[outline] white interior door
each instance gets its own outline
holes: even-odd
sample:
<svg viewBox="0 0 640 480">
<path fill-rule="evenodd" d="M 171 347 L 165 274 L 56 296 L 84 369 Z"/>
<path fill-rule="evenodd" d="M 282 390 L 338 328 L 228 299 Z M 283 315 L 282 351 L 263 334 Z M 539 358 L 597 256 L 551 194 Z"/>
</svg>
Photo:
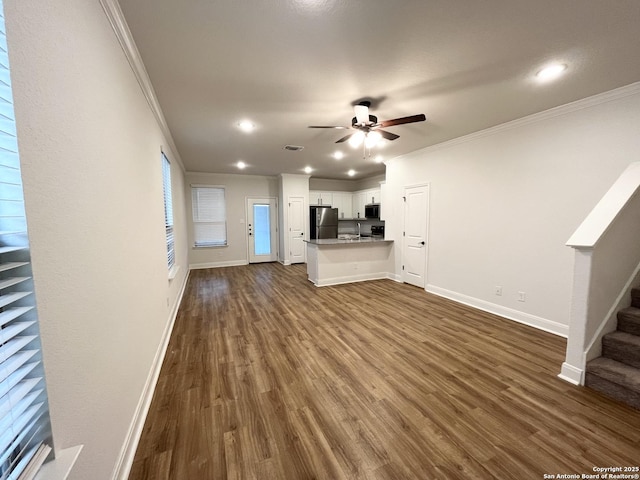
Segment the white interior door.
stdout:
<svg viewBox="0 0 640 480">
<path fill-rule="evenodd" d="M 410 187 L 405 188 L 403 252 L 403 265 L 402 278 L 403 282 L 421 287 L 425 286 L 427 255 L 428 199 L 429 185 Z"/>
<path fill-rule="evenodd" d="M 249 263 L 271 262 L 277 260 L 277 241 L 278 237 L 277 228 L 277 204 L 275 198 L 247 198 L 247 221 L 249 252 Z"/>
<path fill-rule="evenodd" d="M 289 236 L 290 264 L 305 262 L 304 235 L 306 224 L 305 220 L 304 197 L 289 197 L 288 217 L 289 225 Z"/>
</svg>

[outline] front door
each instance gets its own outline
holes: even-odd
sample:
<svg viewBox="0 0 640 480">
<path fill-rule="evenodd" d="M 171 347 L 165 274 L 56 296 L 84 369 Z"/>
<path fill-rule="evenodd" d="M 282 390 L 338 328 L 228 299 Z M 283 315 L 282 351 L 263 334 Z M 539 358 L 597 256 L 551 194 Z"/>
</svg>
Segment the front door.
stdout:
<svg viewBox="0 0 640 480">
<path fill-rule="evenodd" d="M 404 225 L 403 248 L 403 265 L 402 278 L 403 282 L 424 288 L 425 284 L 427 259 L 427 237 L 428 215 L 428 201 L 429 185 L 410 187 L 405 188 L 404 199 Z"/>
<path fill-rule="evenodd" d="M 271 262 L 277 260 L 277 241 L 278 237 L 277 228 L 277 206 L 275 198 L 247 198 L 247 222 L 249 245 L 249 263 Z"/>
</svg>

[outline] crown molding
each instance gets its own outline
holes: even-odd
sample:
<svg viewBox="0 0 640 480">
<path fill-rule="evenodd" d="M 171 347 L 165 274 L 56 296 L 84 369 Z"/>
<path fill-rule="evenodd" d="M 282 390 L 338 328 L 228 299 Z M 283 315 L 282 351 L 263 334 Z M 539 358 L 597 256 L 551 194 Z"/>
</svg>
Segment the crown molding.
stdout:
<svg viewBox="0 0 640 480">
<path fill-rule="evenodd" d="M 640 82 L 636 82 L 631 84 L 585 98 L 511 121 L 476 132 L 459 137 L 399 156 L 384 162 L 386 165 L 393 164 L 395 160 L 406 158 L 417 153 L 429 153 L 442 149 L 469 142 L 477 139 L 491 136 L 501 132 L 537 123 L 592 107 L 628 97 L 640 93 Z"/>
<path fill-rule="evenodd" d="M 143 62 L 120 6 L 117 0 L 99 0 L 102 7 L 123 51 L 146 100 L 173 154 L 171 160 L 177 160 L 184 173 L 186 169 L 176 147 L 170 131 L 158 101 L 153 87 Z"/>
</svg>

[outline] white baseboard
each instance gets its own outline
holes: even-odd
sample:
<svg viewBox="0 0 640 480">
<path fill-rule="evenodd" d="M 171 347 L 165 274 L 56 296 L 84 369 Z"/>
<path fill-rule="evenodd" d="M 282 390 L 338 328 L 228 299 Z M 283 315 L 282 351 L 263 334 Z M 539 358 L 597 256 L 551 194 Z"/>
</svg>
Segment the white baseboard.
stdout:
<svg viewBox="0 0 640 480">
<path fill-rule="evenodd" d="M 187 274 L 184 279 L 182 286 L 171 311 L 168 322 L 163 333 L 144 387 L 140 398 L 125 441 L 122 448 L 112 475 L 112 480 L 127 480 L 131 469 L 136 451 L 150 406 L 163 362 L 180 305 L 188 282 L 189 274 Z"/>
<path fill-rule="evenodd" d="M 509 308 L 445 289 L 432 285 L 427 285 L 426 291 L 487 312 L 492 313 L 523 324 L 566 338 L 568 335 L 568 326 L 554 321 Z"/>
<path fill-rule="evenodd" d="M 558 376 L 559 378 L 575 385 L 584 385 L 584 371 L 565 362 L 562 365 L 561 372 Z"/>
<path fill-rule="evenodd" d="M 194 264 L 190 264 L 189 267 L 190 270 L 200 269 L 215 268 L 235 266 L 239 266 L 248 265 L 248 260 L 229 260 L 231 261 L 215 262 L 202 263 Z"/>
<path fill-rule="evenodd" d="M 387 273 L 386 278 L 399 283 L 402 283 L 402 276 L 398 274 L 390 273 L 391 272 Z"/>
<path fill-rule="evenodd" d="M 325 279 L 314 284 L 318 287 L 328 286 L 335 285 L 358 282 L 373 280 L 386 279 L 388 278 L 388 274 L 385 272 L 379 272 L 377 273 L 373 273 L 354 275 L 344 276 Z"/>
</svg>

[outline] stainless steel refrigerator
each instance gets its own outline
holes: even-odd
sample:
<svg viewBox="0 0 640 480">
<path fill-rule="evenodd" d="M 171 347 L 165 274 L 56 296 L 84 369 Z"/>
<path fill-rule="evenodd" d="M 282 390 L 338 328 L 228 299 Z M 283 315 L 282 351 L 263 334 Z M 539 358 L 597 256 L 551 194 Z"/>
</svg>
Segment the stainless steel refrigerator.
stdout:
<svg viewBox="0 0 640 480">
<path fill-rule="evenodd" d="M 310 208 L 310 239 L 326 239 L 337 238 L 338 226 L 338 209 L 325 206 L 314 206 Z"/>
</svg>

